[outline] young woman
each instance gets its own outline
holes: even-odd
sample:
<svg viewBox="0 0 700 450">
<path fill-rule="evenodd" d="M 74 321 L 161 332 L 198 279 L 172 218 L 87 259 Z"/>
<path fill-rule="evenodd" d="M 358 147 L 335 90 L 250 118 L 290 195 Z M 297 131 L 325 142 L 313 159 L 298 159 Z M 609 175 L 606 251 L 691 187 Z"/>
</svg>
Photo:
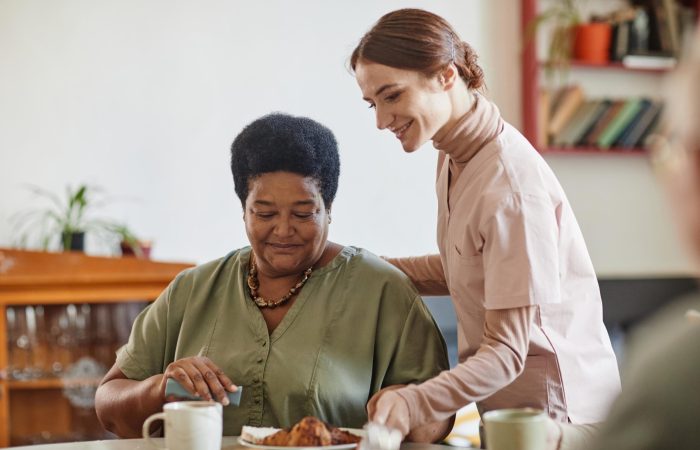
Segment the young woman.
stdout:
<svg viewBox="0 0 700 450">
<path fill-rule="evenodd" d="M 377 128 L 395 133 L 405 152 L 414 152 L 430 140 L 439 153 L 436 186 L 438 198 L 438 255 L 389 259 L 410 277 L 422 294 L 450 294 L 460 326 L 460 365 L 424 383 L 378 392 L 368 404 L 370 418 L 394 426 L 405 434 L 417 426 L 447 417 L 474 400 L 481 411 L 526 406 L 544 409 L 554 421 L 581 424 L 600 422 L 621 388 L 616 361 L 602 319 L 602 307 L 596 276 L 580 230 L 562 187 L 542 157 L 516 129 L 503 121 L 496 106 L 479 92 L 485 81 L 475 53 L 443 18 L 424 10 L 404 9 L 387 13 L 366 33 L 352 54 L 350 63 L 364 98 L 375 111 Z"/>
</svg>

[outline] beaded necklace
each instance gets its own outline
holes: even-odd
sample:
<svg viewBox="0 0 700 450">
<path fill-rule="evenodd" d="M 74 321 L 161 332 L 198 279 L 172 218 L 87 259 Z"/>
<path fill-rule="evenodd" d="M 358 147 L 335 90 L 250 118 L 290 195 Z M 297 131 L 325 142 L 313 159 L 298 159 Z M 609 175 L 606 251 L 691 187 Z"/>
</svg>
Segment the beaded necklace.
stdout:
<svg viewBox="0 0 700 450">
<path fill-rule="evenodd" d="M 251 297 L 258 307 L 264 308 L 265 307 L 274 308 L 283 304 L 289 300 L 293 296 L 304 286 L 312 273 L 313 267 L 310 267 L 304 271 L 303 278 L 292 287 L 287 294 L 276 300 L 269 300 L 258 296 L 259 282 L 257 275 L 257 266 L 256 266 L 254 254 L 251 253 L 251 265 L 247 281 Z"/>
</svg>

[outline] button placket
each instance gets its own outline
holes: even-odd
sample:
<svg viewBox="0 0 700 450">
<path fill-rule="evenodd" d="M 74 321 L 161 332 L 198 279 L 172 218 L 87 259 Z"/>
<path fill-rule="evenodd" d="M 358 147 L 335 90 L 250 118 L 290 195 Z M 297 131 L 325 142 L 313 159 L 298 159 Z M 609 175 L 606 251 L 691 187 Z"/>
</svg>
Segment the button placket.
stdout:
<svg viewBox="0 0 700 450">
<path fill-rule="evenodd" d="M 263 339 L 260 343 L 261 347 L 259 356 L 256 360 L 257 364 L 254 369 L 254 375 L 252 379 L 253 403 L 255 406 L 252 412 L 252 416 L 254 416 L 256 422 L 262 422 L 263 410 L 262 411 L 263 397 L 263 379 L 265 363 L 269 353 L 268 339 Z"/>
<path fill-rule="evenodd" d="M 248 423 L 253 426 L 261 426 L 263 419 L 263 383 L 262 383 L 265 364 L 269 353 L 269 349 L 270 345 L 268 331 L 261 319 L 261 325 L 257 332 L 255 342 L 259 345 L 257 355 L 253 354 L 251 360 L 252 364 L 249 390 L 250 394 L 250 404 Z"/>
</svg>

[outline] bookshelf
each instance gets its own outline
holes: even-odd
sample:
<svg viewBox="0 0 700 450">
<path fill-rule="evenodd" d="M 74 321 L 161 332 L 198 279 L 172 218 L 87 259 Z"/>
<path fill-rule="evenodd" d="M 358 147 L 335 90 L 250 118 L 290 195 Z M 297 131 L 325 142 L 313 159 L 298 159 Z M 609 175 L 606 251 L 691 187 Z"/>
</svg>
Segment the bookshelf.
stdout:
<svg viewBox="0 0 700 450">
<path fill-rule="evenodd" d="M 648 97 L 655 98 L 659 90 L 663 76 L 673 68 L 672 61 L 666 61 L 667 64 L 656 67 L 648 65 L 638 59 L 637 61 L 609 61 L 597 64 L 573 60 L 565 71 L 573 84 L 577 84 L 585 90 L 585 99 L 598 98 L 612 98 L 618 100 L 628 100 L 634 97 Z M 544 142 L 543 133 L 541 129 L 543 117 L 548 117 L 550 113 L 540 111 L 541 89 L 545 84 L 545 66 L 537 40 L 539 35 L 525 43 L 522 56 L 522 103 L 523 133 L 542 154 L 617 155 L 639 156 L 645 154 L 645 150 L 638 145 L 626 146 L 613 145 L 605 148 L 586 142 L 579 142 L 575 145 L 561 146 L 551 142 Z M 521 29 L 525 31 L 547 1 L 539 0 L 521 0 Z M 683 1 L 686 6 L 692 7 L 697 17 L 700 8 L 700 0 Z M 588 92 L 588 87 L 605 86 L 613 92 L 604 93 Z M 592 9 L 604 6 L 611 8 L 606 2 L 589 2 Z M 626 2 L 617 2 L 618 7 Z"/>
</svg>

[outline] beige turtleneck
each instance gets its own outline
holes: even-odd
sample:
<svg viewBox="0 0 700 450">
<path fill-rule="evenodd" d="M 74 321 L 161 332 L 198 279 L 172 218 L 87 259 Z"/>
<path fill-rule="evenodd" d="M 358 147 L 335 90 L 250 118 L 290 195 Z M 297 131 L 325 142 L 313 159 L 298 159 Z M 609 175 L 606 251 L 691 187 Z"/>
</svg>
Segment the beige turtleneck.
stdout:
<svg viewBox="0 0 700 450">
<path fill-rule="evenodd" d="M 459 365 L 419 385 L 412 385 L 395 391 L 405 399 L 411 412 L 411 427 L 444 419 L 468 403 L 476 401 L 481 411 L 509 407 L 531 406 L 543 409 L 558 422 L 589 423 L 602 420 L 609 404 L 620 390 L 616 361 L 602 321 L 602 310 L 596 277 L 581 234 L 568 202 L 556 178 L 542 158 L 518 132 L 502 120 L 496 106 L 477 92 L 471 109 L 433 144 L 439 150 L 437 186 L 438 202 L 438 244 L 441 254 L 389 260 L 408 275 L 423 295 L 451 295 L 459 325 Z"/>
<path fill-rule="evenodd" d="M 411 407 L 412 426 L 440 417 L 447 417 L 463 406 L 473 401 L 482 400 L 511 382 L 522 372 L 528 348 L 528 332 L 534 313 L 533 306 L 486 311 L 483 342 L 478 352 L 470 358 L 468 364 L 461 364 L 444 376 L 450 380 L 433 383 L 441 385 L 439 390 L 444 391 L 446 381 L 450 391 L 458 388 L 458 395 L 451 395 L 447 402 L 433 402 L 432 408 L 439 410 L 423 416 L 427 405 L 415 405 L 418 399 L 411 395 L 411 389 L 402 390 L 401 394 L 409 403 Z M 439 168 L 445 163 L 449 164 L 449 198 L 456 184 L 451 181 L 456 180 L 470 160 L 489 142 L 502 132 L 504 125 L 496 106 L 477 93 L 474 93 L 474 101 L 469 112 L 456 122 L 448 132 L 432 143 L 440 152 Z M 423 294 L 449 294 L 439 255 L 428 256 L 393 259 L 389 260 L 409 275 Z M 419 388 L 411 386 L 414 391 L 431 389 L 427 384 Z M 455 205 L 450 200 L 450 210 Z"/>
<path fill-rule="evenodd" d="M 504 124 L 497 107 L 477 92 L 472 92 L 473 101 L 469 112 L 456 122 L 453 127 L 437 140 L 433 141 L 434 147 L 439 150 L 438 175 L 446 159 L 449 162 L 450 180 L 458 178 L 466 164 L 489 142 L 502 132 Z M 449 291 L 444 275 L 440 255 L 435 254 L 415 257 L 393 258 L 385 258 L 391 263 L 410 276 L 419 291 L 423 295 L 449 295 Z M 450 182 L 449 187 L 450 193 L 456 184 Z"/>
</svg>

